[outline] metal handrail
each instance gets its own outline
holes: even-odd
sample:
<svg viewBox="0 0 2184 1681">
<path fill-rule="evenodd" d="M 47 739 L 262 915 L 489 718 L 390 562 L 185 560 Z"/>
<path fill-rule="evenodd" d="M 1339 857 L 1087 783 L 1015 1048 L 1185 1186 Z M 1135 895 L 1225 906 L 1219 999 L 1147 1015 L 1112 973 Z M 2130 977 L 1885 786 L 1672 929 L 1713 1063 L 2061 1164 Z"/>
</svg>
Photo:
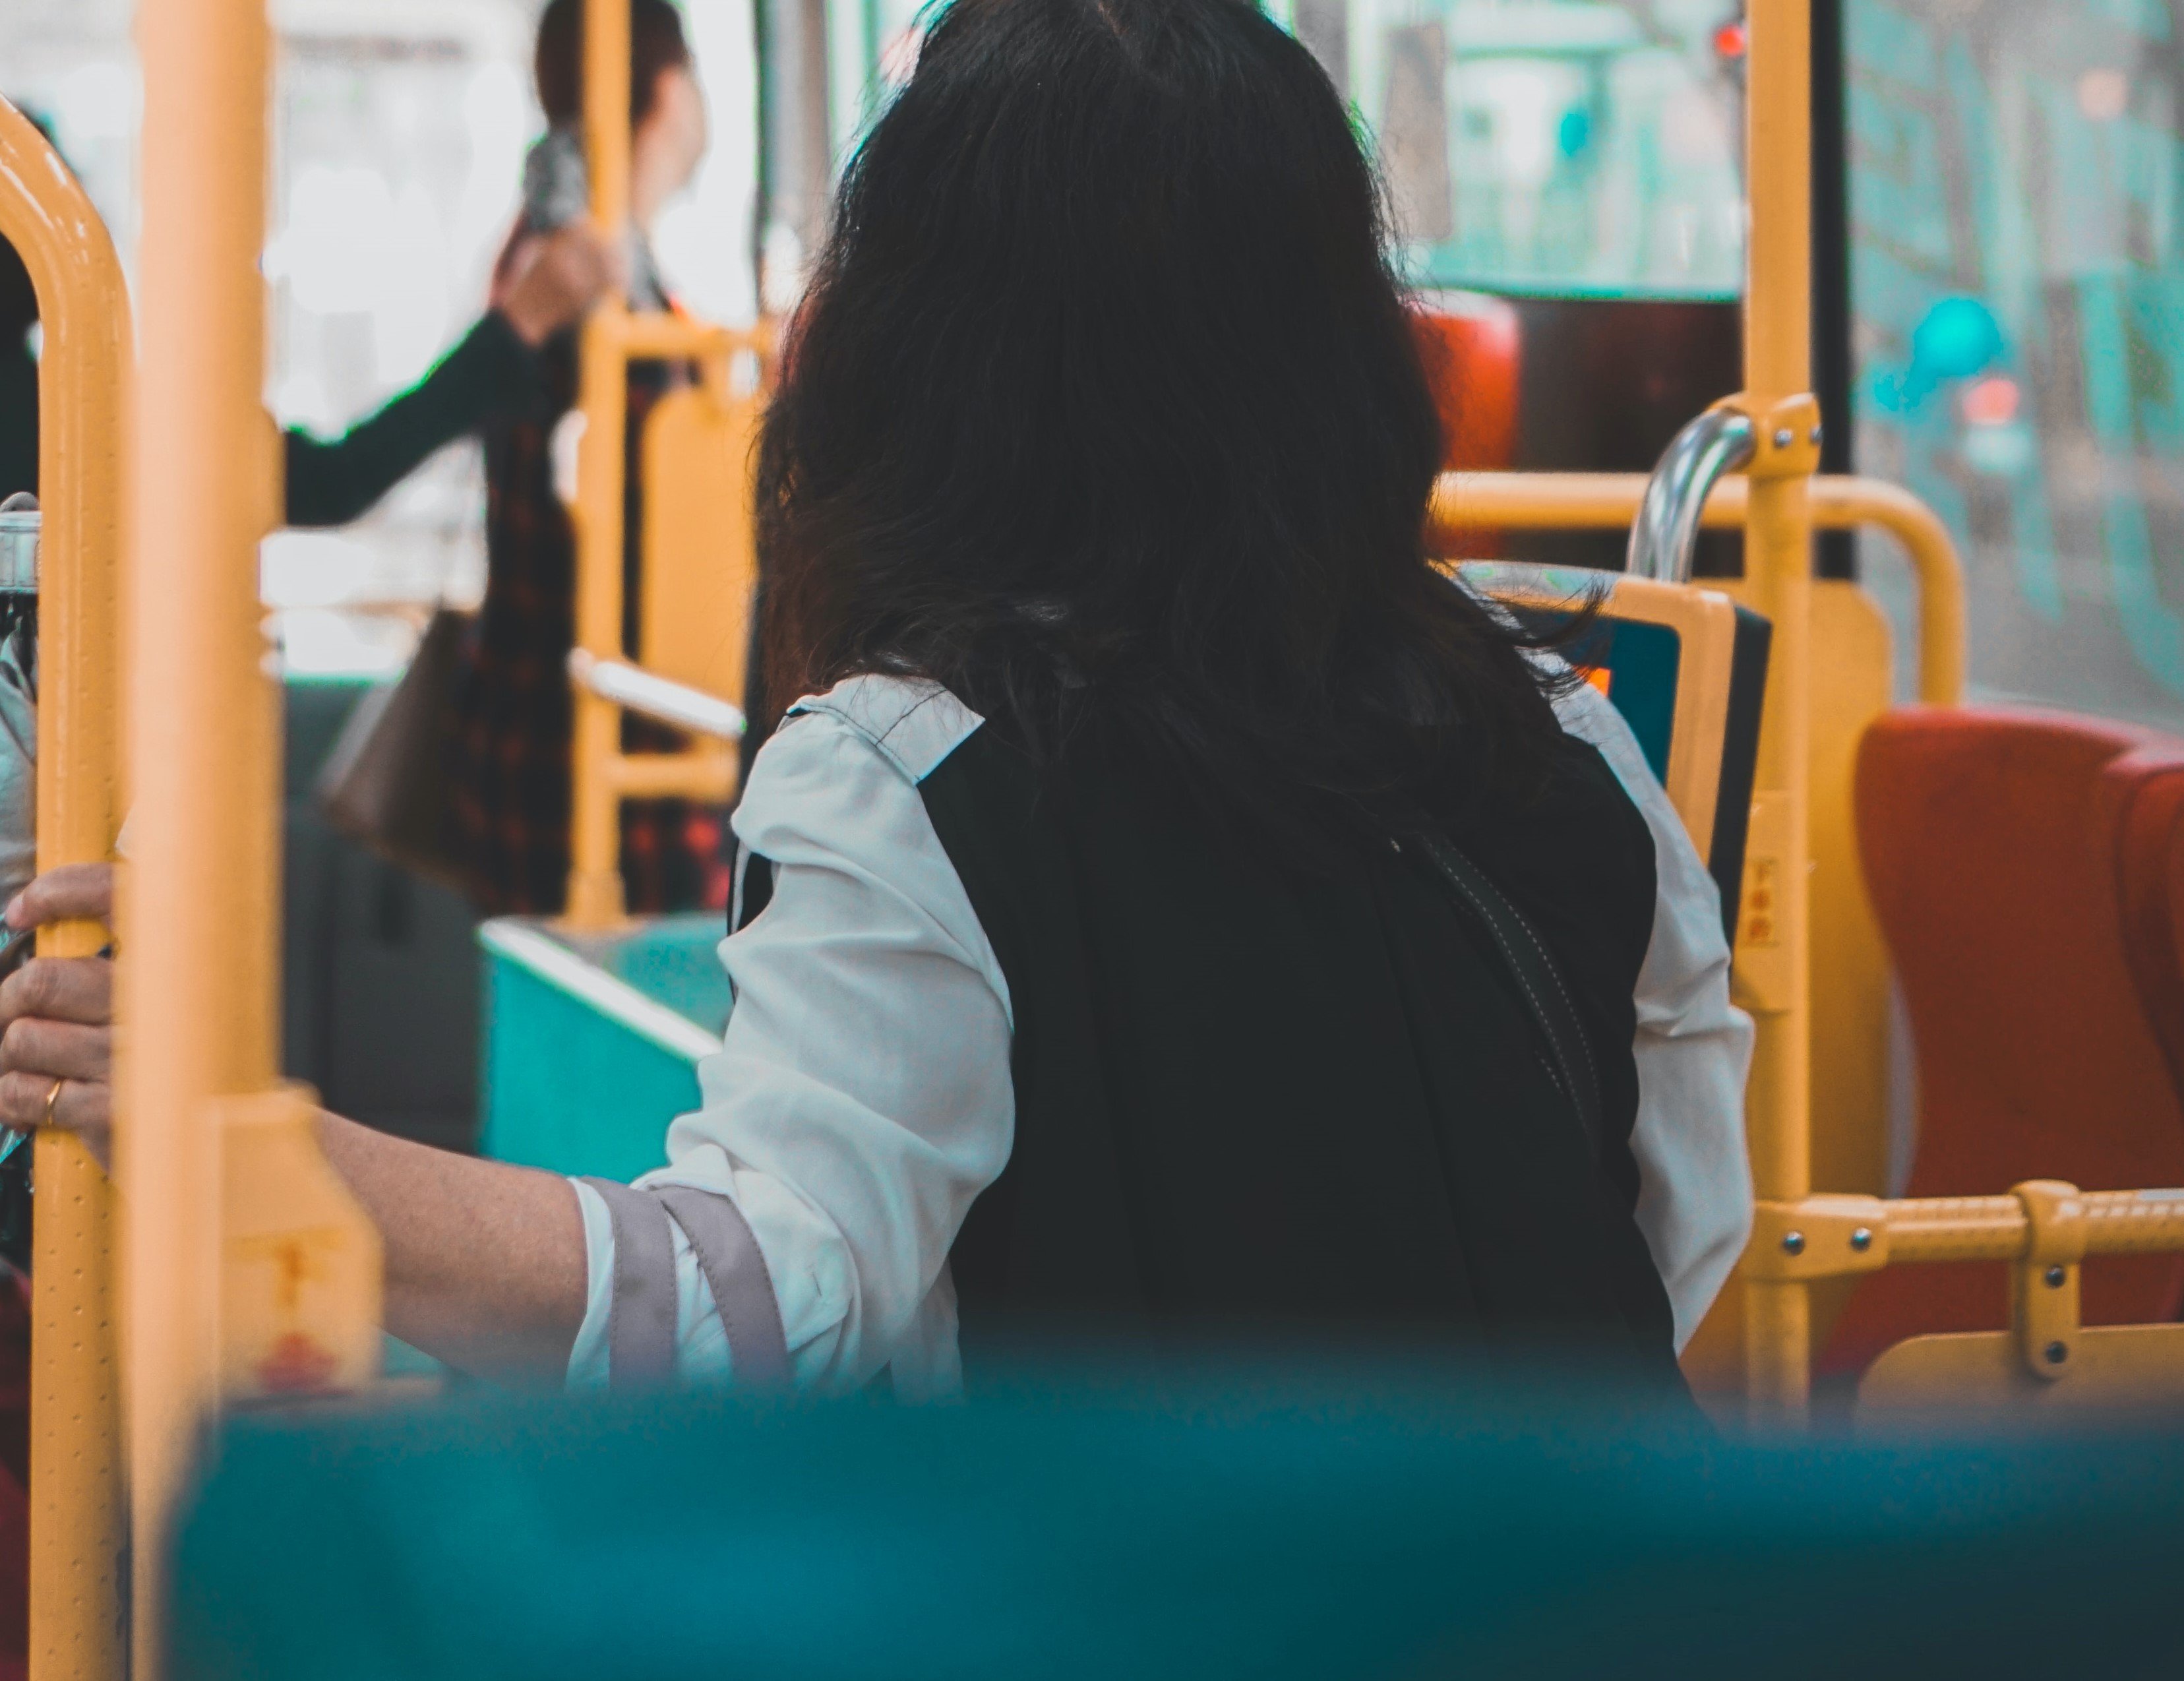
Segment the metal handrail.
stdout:
<svg viewBox="0 0 2184 1681">
<path fill-rule="evenodd" d="M 1717 408 L 1706 410 L 1680 429 L 1662 455 L 1648 481 L 1630 533 L 1624 571 L 1632 576 L 1679 584 L 1690 582 L 1702 509 L 1715 484 L 1725 475 L 1750 463 L 1757 449 L 1756 431 L 1751 416 L 1734 409 Z"/>
<path fill-rule="evenodd" d="M 571 650 L 566 662 L 570 677 L 577 688 L 618 707 L 693 732 L 730 741 L 740 741 L 746 731 L 746 719 L 741 709 L 728 700 L 667 678 L 627 662 L 602 659 L 579 647 Z"/>
<path fill-rule="evenodd" d="M 1824 1193 L 1794 1202 L 1758 1204 L 1752 1248 L 1756 1271 L 1812 1278 L 1864 1272 L 1897 1263 L 2020 1261 L 2031 1254 L 2037 1233 L 2025 1198 L 2014 1194 L 1893 1200 Z M 2078 1252 L 2089 1255 L 2184 1251 L 2184 1188 L 2158 1188 L 2070 1193 L 2068 1211 L 2082 1235 Z"/>
<path fill-rule="evenodd" d="M 1809 499 L 1813 524 L 1825 529 L 1877 528 L 1903 546 L 1919 586 L 1919 695 L 1926 704 L 1956 705 L 1963 700 L 1965 665 L 1965 604 L 1962 564 L 1948 529 L 1933 510 L 1907 490 L 1883 481 L 1852 476 L 1819 475 L 1810 480 Z M 1636 473 L 1550 473 L 1495 471 L 1444 474 L 1435 488 L 1428 533 L 1429 548 L 1445 552 L 1464 532 L 1489 529 L 1613 529 L 1627 527 L 1634 519 L 1649 480 Z M 1742 528 L 1747 515 L 1750 487 L 1743 478 L 1733 475 L 1719 480 L 1701 509 L 1703 528 Z"/>
<path fill-rule="evenodd" d="M 664 312 L 632 309 L 627 298 L 610 296 L 592 309 L 579 333 L 578 409 L 583 418 L 573 509 L 576 537 L 575 642 L 609 684 L 621 682 L 615 668 L 638 683 L 634 692 L 673 708 L 682 704 L 648 685 L 666 682 L 624 661 L 627 372 L 630 362 L 662 359 L 699 362 L 716 394 L 728 389 L 732 364 L 746 351 L 757 356 L 762 374 L 772 353 L 773 328 L 732 329 Z M 714 749 L 693 754 L 623 754 L 619 749 L 619 706 L 646 712 L 646 703 L 618 701 L 593 682 L 577 680 L 571 731 L 570 867 L 564 916 L 574 928 L 612 927 L 625 916 L 618 816 L 623 799 L 671 794 L 705 801 L 725 800 L 734 792 L 735 764 Z M 582 124 L 592 221 L 599 230 L 620 232 L 630 212 L 629 9 L 625 1 L 584 8 Z M 696 721 L 666 719 L 708 736 L 739 737 L 742 716 L 730 731 L 714 697 L 701 696 Z"/>
</svg>

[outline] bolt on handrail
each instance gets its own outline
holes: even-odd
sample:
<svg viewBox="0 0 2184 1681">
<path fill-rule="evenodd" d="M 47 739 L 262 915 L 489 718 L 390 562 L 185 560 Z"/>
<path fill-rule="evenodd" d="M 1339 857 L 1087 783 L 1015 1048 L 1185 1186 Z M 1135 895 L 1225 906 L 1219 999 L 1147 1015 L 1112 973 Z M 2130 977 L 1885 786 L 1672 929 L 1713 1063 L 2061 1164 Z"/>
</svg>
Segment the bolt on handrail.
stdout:
<svg viewBox="0 0 2184 1681">
<path fill-rule="evenodd" d="M 1749 464 L 1757 450 L 1757 434 L 1751 416 L 1731 408 L 1715 408 L 1702 413 L 1680 429 L 1663 453 L 1648 480 L 1630 533 L 1624 571 L 1630 575 L 1675 584 L 1691 581 L 1696 539 L 1704 507 L 1715 484 L 1727 473 Z"/>
<path fill-rule="evenodd" d="M 1751 1250 L 1752 1263 L 1762 1272 L 1813 1277 L 1860 1272 L 1902 1263 L 2019 1261 L 2028 1253 L 2035 1232 L 2024 1198 L 2015 1194 L 1893 1200 L 1824 1193 L 1795 1203 L 1760 1203 Z M 2184 1188 L 2073 1193 L 2070 1216 L 2082 1222 L 2085 1255 L 2119 1255 L 2184 1251 Z"/>
</svg>

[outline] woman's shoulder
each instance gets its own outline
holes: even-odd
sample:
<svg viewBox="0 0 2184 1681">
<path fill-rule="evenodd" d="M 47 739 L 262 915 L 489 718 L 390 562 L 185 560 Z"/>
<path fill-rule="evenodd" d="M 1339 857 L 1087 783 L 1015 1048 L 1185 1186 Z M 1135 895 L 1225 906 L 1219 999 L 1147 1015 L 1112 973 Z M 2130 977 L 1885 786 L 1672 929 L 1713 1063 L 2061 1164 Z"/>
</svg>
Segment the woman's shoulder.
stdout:
<svg viewBox="0 0 2184 1681">
<path fill-rule="evenodd" d="M 939 684 L 873 673 L 854 676 L 795 702 L 755 757 L 731 823 L 744 845 L 777 860 L 813 847 L 855 854 L 922 843 L 923 784 L 984 722 Z"/>
<path fill-rule="evenodd" d="M 753 765 L 754 783 L 771 754 L 777 759 L 798 758 L 844 741 L 870 752 L 913 786 L 922 783 L 985 722 L 943 685 L 926 679 L 883 673 L 864 673 L 844 678 L 822 693 L 805 697 L 788 708 L 781 727 Z"/>
<path fill-rule="evenodd" d="M 928 814 L 922 782 L 979 729 L 983 721 L 939 685 L 886 676 L 855 676 L 797 702 L 756 756 L 731 822 L 742 849 L 777 870 L 806 866 L 825 881 L 854 883 L 853 895 L 876 892 L 892 902 L 907 901 L 939 923 L 966 952 L 979 950 L 978 925 Z"/>
</svg>

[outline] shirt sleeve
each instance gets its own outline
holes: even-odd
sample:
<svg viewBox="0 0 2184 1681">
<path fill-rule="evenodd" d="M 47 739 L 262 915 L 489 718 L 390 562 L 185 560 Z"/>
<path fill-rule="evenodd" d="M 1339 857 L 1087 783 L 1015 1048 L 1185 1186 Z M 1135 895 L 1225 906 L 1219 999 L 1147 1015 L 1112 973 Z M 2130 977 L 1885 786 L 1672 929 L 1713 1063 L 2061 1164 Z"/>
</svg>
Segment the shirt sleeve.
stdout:
<svg viewBox="0 0 2184 1681">
<path fill-rule="evenodd" d="M 998 1177 L 1011 1149 L 1014 1118 L 1007 989 L 995 958 L 903 763 L 847 718 L 824 710 L 792 716 L 760 752 L 733 823 L 742 846 L 772 860 L 775 886 L 765 910 L 720 947 L 735 994 L 721 1053 L 699 1064 L 702 1107 L 670 1127 L 667 1167 L 638 1180 L 638 1186 L 687 1185 L 731 1198 L 767 1263 L 799 1387 L 850 1389 L 890 1367 L 898 1394 L 947 1391 L 957 1380 L 953 1297 L 944 1271 L 948 1252 L 974 1198 Z M 733 1378 L 727 1341 L 694 1253 L 677 1232 L 677 1361 L 686 1380 Z M 572 1384 L 603 1378 L 612 1239 L 607 1221 L 586 1206 L 591 1295 L 569 1366 Z"/>
<path fill-rule="evenodd" d="M 1671 1300 L 1679 1350 L 1692 1335 L 1741 1255 L 1752 1224 L 1752 1190 L 1742 1115 L 1754 1031 L 1750 1018 L 1729 1000 L 1730 949 L 1723 932 L 1719 890 L 1628 726 L 1610 701 L 1588 685 L 1579 685 L 1556 703 L 1564 728 L 1600 751 L 1647 822 L 1656 849 L 1657 899 L 1652 932 L 1637 984 L 1635 1053 L 1641 1093 L 1631 1144 L 1641 1180 L 1636 1216 Z"/>
</svg>

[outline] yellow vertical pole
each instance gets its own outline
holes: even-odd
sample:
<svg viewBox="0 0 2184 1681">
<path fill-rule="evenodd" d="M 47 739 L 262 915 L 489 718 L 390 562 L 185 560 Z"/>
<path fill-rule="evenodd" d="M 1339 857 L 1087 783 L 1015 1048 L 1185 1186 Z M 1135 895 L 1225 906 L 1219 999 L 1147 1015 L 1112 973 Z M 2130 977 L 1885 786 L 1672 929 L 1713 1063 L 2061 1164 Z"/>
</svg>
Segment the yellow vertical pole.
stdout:
<svg viewBox="0 0 2184 1681">
<path fill-rule="evenodd" d="M 45 339 L 40 365 L 42 534 L 38 868 L 109 856 L 119 811 L 118 620 L 130 320 L 126 287 L 107 231 L 74 179 L 27 120 L 0 101 L 0 231 L 24 259 L 37 294 Z M 122 1670 L 123 1491 L 111 1247 L 114 1200 L 105 1174 L 76 1140 L 55 1134 L 37 1138 L 31 1395 L 30 1667 L 37 1681 L 114 1677 Z M 80 923 L 45 931 L 39 949 L 50 955 L 80 955 L 99 949 L 103 931 Z"/>
<path fill-rule="evenodd" d="M 1745 538 L 1750 604 L 1772 620 L 1773 630 L 1739 954 L 1745 1000 L 1756 1015 L 1758 1033 L 1747 1105 L 1755 1191 L 1760 1200 L 1795 1200 L 1809 1191 L 1809 849 L 1808 830 L 1809 682 L 1811 410 L 1791 407 L 1808 390 L 1810 374 L 1810 14 L 1808 0 L 1751 0 L 1747 88 L 1748 271 L 1744 324 L 1745 400 L 1763 435 L 1752 469 Z M 1808 1299 L 1803 1283 L 1751 1279 L 1746 1289 L 1747 1399 L 1755 1422 L 1801 1422 L 1808 1385 Z"/>
<path fill-rule="evenodd" d="M 585 424 L 579 447 L 576 525 L 576 645 L 599 659 L 622 658 L 625 459 L 627 378 L 623 340 L 627 304 L 607 298 L 586 320 L 580 342 L 579 404 Z M 618 798 L 610 780 L 610 760 L 619 751 L 619 710 L 598 696 L 579 688 L 573 697 L 571 866 L 565 913 L 572 926 L 598 927 L 618 921 L 625 911 L 619 865 Z M 623 237 L 629 214 L 630 25 L 627 0 L 588 0 L 584 8 L 584 128 L 593 220 L 610 238 Z"/>
<path fill-rule="evenodd" d="M 126 610 L 132 819 L 118 1002 L 125 1024 L 116 1170 L 123 1194 L 123 1310 L 133 1547 L 132 1671 L 136 1681 L 156 1681 L 162 1656 L 164 1573 L 173 1505 L 217 1395 L 222 1171 L 214 1099 L 266 1089 L 275 1075 L 276 718 L 260 625 L 256 551 L 273 508 L 278 461 L 263 409 L 265 298 L 257 264 L 263 241 L 270 64 L 265 0 L 142 0 L 137 37 L 143 72 L 142 321 L 133 534 Z"/>
</svg>

